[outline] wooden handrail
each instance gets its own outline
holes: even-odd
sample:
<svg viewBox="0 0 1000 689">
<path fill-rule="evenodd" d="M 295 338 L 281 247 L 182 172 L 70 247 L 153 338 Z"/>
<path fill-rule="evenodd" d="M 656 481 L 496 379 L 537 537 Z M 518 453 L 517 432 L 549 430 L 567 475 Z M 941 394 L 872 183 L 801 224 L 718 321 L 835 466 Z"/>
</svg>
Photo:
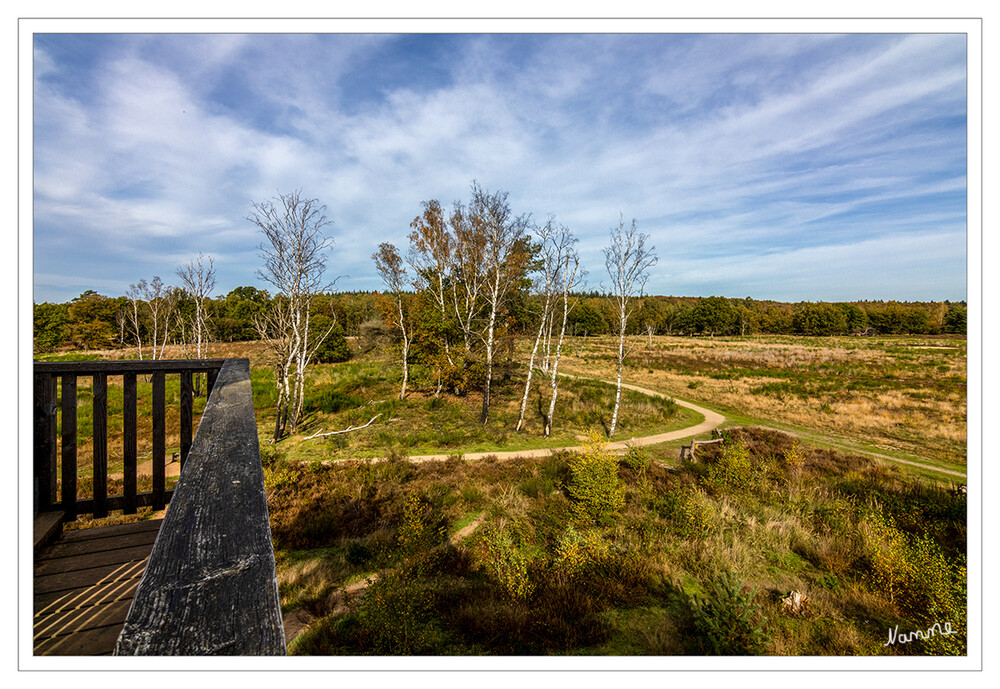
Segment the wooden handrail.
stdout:
<svg viewBox="0 0 1000 689">
<path fill-rule="evenodd" d="M 134 514 L 141 505 L 161 509 L 169 502 L 172 492 L 166 489 L 165 440 L 165 375 L 180 375 L 180 460 L 183 468 L 192 444 L 193 422 L 193 397 L 192 374 L 207 373 L 207 393 L 211 391 L 219 372 L 227 360 L 222 359 L 189 360 L 42 362 L 34 363 L 34 456 L 35 512 L 63 511 L 67 520 L 74 520 L 80 513 L 93 513 L 95 517 L 105 517 L 110 510 L 120 509 L 126 514 Z M 77 498 L 77 382 L 80 377 L 93 377 L 93 493 L 91 498 Z M 152 374 L 152 492 L 137 492 L 137 461 L 136 374 Z M 123 495 L 108 496 L 108 423 L 107 388 L 109 376 L 121 376 L 123 393 L 122 429 Z M 62 428 L 57 438 L 57 428 L 60 415 Z M 56 406 L 61 388 L 61 403 Z"/>
<path fill-rule="evenodd" d="M 284 655 L 285 645 L 248 364 L 246 359 L 229 359 L 222 368 L 205 409 L 189 455 L 116 646 L 115 655 Z"/>
<path fill-rule="evenodd" d="M 90 375 L 101 373 L 112 375 L 128 372 L 139 373 L 195 371 L 219 370 L 228 359 L 217 358 L 213 359 L 169 359 L 117 361 L 34 362 L 35 373 Z"/>
</svg>

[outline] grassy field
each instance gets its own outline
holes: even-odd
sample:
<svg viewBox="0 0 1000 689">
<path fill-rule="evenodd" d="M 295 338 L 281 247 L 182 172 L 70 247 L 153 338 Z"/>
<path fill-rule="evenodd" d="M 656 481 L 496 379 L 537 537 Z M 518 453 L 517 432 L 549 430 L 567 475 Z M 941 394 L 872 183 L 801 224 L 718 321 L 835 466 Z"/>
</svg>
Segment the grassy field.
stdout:
<svg viewBox="0 0 1000 689">
<path fill-rule="evenodd" d="M 710 407 L 726 415 L 731 423 L 768 425 L 800 434 L 814 442 L 846 450 L 874 452 L 962 471 L 966 464 L 966 343 L 964 339 L 893 336 L 862 338 L 855 337 L 813 338 L 770 336 L 741 338 L 654 337 L 652 348 L 644 341 L 635 348 L 626 368 L 625 379 Z M 608 377 L 613 364 L 613 345 L 610 339 L 589 338 L 575 341 L 562 365 L 566 371 L 586 375 Z"/>
<path fill-rule="evenodd" d="M 377 359 L 363 359 L 347 363 L 314 366 L 310 374 L 310 392 L 305 405 L 306 414 L 295 435 L 281 443 L 286 457 L 305 461 L 398 455 L 457 454 L 494 451 L 511 451 L 576 446 L 592 432 L 607 433 L 614 403 L 614 386 L 599 382 L 561 378 L 552 435 L 545 439 L 542 430 L 550 393 L 546 376 L 535 375 L 522 430 L 515 430 L 525 380 L 523 371 L 513 373 L 508 380 L 500 379 L 494 387 L 489 423 L 485 427 L 478 421 L 483 398 L 477 390 L 462 396 L 443 394 L 436 398 L 431 387 L 411 388 L 405 399 L 399 400 L 399 369 Z M 701 415 L 678 405 L 671 399 L 656 398 L 624 390 L 616 440 L 690 427 L 702 421 Z M 267 424 L 273 421 L 274 387 L 267 372 L 261 369 L 252 377 L 261 430 L 272 430 Z M 364 430 L 324 438 L 304 439 L 313 434 L 360 426 L 377 416 L 376 422 Z"/>
<path fill-rule="evenodd" d="M 561 453 L 542 460 L 461 462 L 414 465 L 398 461 L 335 467 L 289 462 L 280 448 L 268 455 L 268 481 L 283 607 L 312 621 L 289 651 L 302 654 L 700 654 L 851 655 L 960 654 L 965 651 L 965 496 L 947 476 L 837 450 L 836 446 L 919 459 L 939 466 L 965 468 L 964 341 L 901 338 L 810 340 L 778 338 L 740 340 L 657 338 L 652 348 L 636 348 L 625 380 L 720 409 L 734 421 L 789 427 L 804 439 L 761 429 L 729 431 L 724 445 L 705 448 L 697 465 L 679 463 L 675 444 L 605 458 L 599 479 L 580 479 L 579 455 Z M 609 342 L 582 339 L 569 347 L 564 370 L 605 379 L 612 377 Z M 923 630 L 947 622 L 956 633 L 913 644 L 888 644 L 888 629 Z M 483 520 L 467 539 L 453 544 L 449 538 L 479 514 Z M 380 578 L 366 590 L 345 588 L 375 574 Z M 587 512 L 589 502 L 611 511 Z"/>
</svg>

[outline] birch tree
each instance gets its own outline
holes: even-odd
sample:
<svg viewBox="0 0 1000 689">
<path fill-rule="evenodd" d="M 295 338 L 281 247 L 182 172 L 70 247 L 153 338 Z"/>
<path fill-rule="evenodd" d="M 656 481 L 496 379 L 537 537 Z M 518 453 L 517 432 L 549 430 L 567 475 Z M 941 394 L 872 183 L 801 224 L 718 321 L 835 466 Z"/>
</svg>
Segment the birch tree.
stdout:
<svg viewBox="0 0 1000 689">
<path fill-rule="evenodd" d="M 550 437 L 558 393 L 558 385 L 557 372 L 569 314 L 571 307 L 569 303 L 570 292 L 579 284 L 582 279 L 579 255 L 575 248 L 576 239 L 568 228 L 561 227 L 558 237 L 558 255 L 560 263 L 560 273 L 558 277 L 562 287 L 562 316 L 558 339 L 552 361 L 550 382 L 551 394 L 548 413 L 545 419 L 544 436 Z"/>
<path fill-rule="evenodd" d="M 192 325 L 192 336 L 195 341 L 196 349 L 196 358 L 200 359 L 204 358 L 203 344 L 207 339 L 207 315 L 206 300 L 210 299 L 216 282 L 213 258 L 199 253 L 198 258 L 177 269 L 177 275 L 181 280 L 183 289 L 194 303 L 195 309 Z"/>
<path fill-rule="evenodd" d="M 127 314 L 136 341 L 139 359 L 143 361 L 142 344 L 142 319 L 140 315 L 140 304 L 143 304 L 142 298 L 147 286 L 145 280 L 140 280 L 140 282 L 131 284 L 126 295 L 130 307 Z"/>
<path fill-rule="evenodd" d="M 482 410 L 480 422 L 484 425 L 488 423 L 491 400 L 494 361 L 496 353 L 498 321 L 512 291 L 524 276 L 529 256 L 526 232 L 528 221 L 526 216 L 513 217 L 506 192 L 488 192 L 473 181 L 470 208 L 470 225 L 476 237 L 482 240 L 482 262 L 485 326 L 480 335 L 484 344 L 485 372 Z"/>
<path fill-rule="evenodd" d="M 424 212 L 410 223 L 413 230 L 409 235 L 410 247 L 406 258 L 414 273 L 414 286 L 426 295 L 433 304 L 439 321 L 436 334 L 445 360 L 450 368 L 456 365 L 451 353 L 451 343 L 448 323 L 450 307 L 449 288 L 453 283 L 451 275 L 455 241 L 439 201 L 433 200 L 424 203 Z M 439 353 L 436 359 L 437 385 L 434 397 L 439 397 L 443 383 L 443 363 Z"/>
<path fill-rule="evenodd" d="M 621 215 L 618 226 L 610 231 L 610 245 L 604 249 L 606 268 L 611 281 L 611 297 L 615 321 L 612 327 L 618 336 L 617 373 L 615 404 L 608 436 L 612 437 L 615 431 L 620 407 L 623 364 L 628 352 L 626 348 L 626 335 L 629 319 L 634 309 L 633 297 L 641 295 L 648 276 L 647 272 L 658 260 L 655 254 L 655 247 L 648 245 L 649 235 L 637 231 L 635 218 L 627 227 Z"/>
<path fill-rule="evenodd" d="M 519 432 L 523 425 L 533 373 L 536 355 L 547 328 L 549 328 L 552 317 L 554 291 L 561 264 L 558 245 L 554 238 L 556 232 L 551 218 L 542 228 L 534 228 L 538 237 L 541 254 L 541 263 L 539 267 L 538 292 L 542 305 L 539 317 L 539 325 L 529 359 L 526 381 L 515 430 Z"/>
<path fill-rule="evenodd" d="M 484 223 L 474 219 L 472 212 L 467 210 L 461 203 L 457 202 L 449 219 L 454 239 L 454 252 L 452 256 L 452 277 L 451 281 L 452 302 L 456 319 L 462 332 L 464 348 L 468 352 L 472 350 L 475 333 L 475 323 L 482 307 L 481 300 L 487 275 L 483 264 L 487 240 Z"/>
<path fill-rule="evenodd" d="M 275 373 L 278 390 L 277 419 L 273 442 L 295 431 L 304 403 L 306 371 L 315 351 L 329 333 L 315 333 L 311 331 L 310 306 L 315 295 L 330 288 L 336 282 L 325 282 L 326 251 L 333 243 L 324 233 L 332 223 L 325 216 L 326 208 L 315 199 L 303 199 L 299 190 L 260 203 L 254 202 L 247 219 L 259 228 L 265 239 L 258 247 L 265 266 L 257 271 L 259 277 L 273 286 L 282 298 L 276 298 L 269 317 L 258 321 L 265 331 L 262 335 L 281 342 L 273 351 L 276 356 Z"/>
<path fill-rule="evenodd" d="M 151 322 L 152 359 L 162 359 L 169 336 L 170 329 L 175 319 L 176 314 L 177 296 L 172 288 L 164 284 L 160 276 L 154 276 L 149 283 L 142 279 L 137 285 L 132 285 L 132 289 L 140 291 Z M 137 307 L 137 301 L 133 301 L 133 306 Z M 139 345 L 141 353 L 141 342 Z"/>
<path fill-rule="evenodd" d="M 380 243 L 378 251 L 372 254 L 376 269 L 392 296 L 395 304 L 389 309 L 393 325 L 400 330 L 402 338 L 402 381 L 400 395 L 400 400 L 405 397 L 408 378 L 408 364 L 411 335 L 404 310 L 403 295 L 403 290 L 406 280 L 406 271 L 397 249 L 392 243 Z"/>
</svg>

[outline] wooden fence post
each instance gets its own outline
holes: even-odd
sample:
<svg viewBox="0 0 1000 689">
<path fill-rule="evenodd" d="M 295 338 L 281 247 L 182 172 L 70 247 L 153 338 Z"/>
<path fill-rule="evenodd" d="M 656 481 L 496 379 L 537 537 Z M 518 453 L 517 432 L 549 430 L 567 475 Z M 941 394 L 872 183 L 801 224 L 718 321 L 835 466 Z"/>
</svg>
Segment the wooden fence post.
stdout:
<svg viewBox="0 0 1000 689">
<path fill-rule="evenodd" d="M 93 376 L 93 503 L 93 514 L 95 518 L 107 517 L 107 488 L 108 472 L 107 468 L 108 452 L 107 417 L 107 374 L 100 373 Z"/>
<path fill-rule="evenodd" d="M 34 513 L 47 511 L 57 499 L 55 479 L 56 471 L 56 379 L 53 375 L 43 373 L 34 375 L 34 451 L 33 455 L 35 479 L 34 487 Z"/>
<path fill-rule="evenodd" d="M 137 514 L 137 381 L 135 372 L 124 372 L 123 377 L 123 482 L 124 514 Z"/>
<path fill-rule="evenodd" d="M 61 427 L 62 447 L 62 483 L 61 498 L 66 521 L 74 521 L 77 516 L 77 447 L 78 443 L 77 434 L 77 377 L 72 374 L 62 374 L 62 380 Z"/>
<path fill-rule="evenodd" d="M 163 371 L 155 371 L 152 375 L 152 434 L 153 510 L 162 510 L 165 506 L 165 375 Z"/>
</svg>

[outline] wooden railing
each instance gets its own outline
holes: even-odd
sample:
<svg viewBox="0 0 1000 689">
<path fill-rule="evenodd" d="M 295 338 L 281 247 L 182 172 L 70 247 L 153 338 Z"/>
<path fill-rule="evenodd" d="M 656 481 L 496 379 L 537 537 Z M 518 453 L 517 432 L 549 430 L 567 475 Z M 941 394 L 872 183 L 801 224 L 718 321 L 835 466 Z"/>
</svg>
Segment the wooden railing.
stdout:
<svg viewBox="0 0 1000 689">
<path fill-rule="evenodd" d="M 285 643 L 253 403 L 248 360 L 228 359 L 219 374 L 202 418 L 193 444 L 117 644 L 115 655 L 284 655 Z"/>
<path fill-rule="evenodd" d="M 284 655 L 285 645 L 253 401 L 248 359 L 184 360 L 179 361 L 39 363 L 35 365 L 35 456 L 36 512 L 63 510 L 70 516 L 91 510 L 97 517 L 114 508 L 134 512 L 137 506 L 170 503 L 118 640 L 115 655 Z M 76 381 L 81 376 L 93 376 L 94 452 L 94 498 L 76 499 Z M 145 374 L 152 377 L 154 491 L 140 494 L 136 489 L 136 376 Z M 107 376 L 123 376 L 124 494 L 107 497 Z M 181 472 L 175 490 L 165 491 L 165 375 L 180 374 Z M 192 439 L 192 376 L 207 371 L 209 397 Z M 61 501 L 56 493 L 57 452 L 57 382 L 61 383 Z"/>
<path fill-rule="evenodd" d="M 225 359 L 102 362 L 35 362 L 34 367 L 34 449 L 35 513 L 63 511 L 66 520 L 74 520 L 80 514 L 91 513 L 96 517 L 105 517 L 110 510 L 121 510 L 126 514 L 136 513 L 138 506 L 161 510 L 169 501 L 173 492 L 166 489 L 166 375 L 177 375 L 180 379 L 180 436 L 179 457 L 183 468 L 191 448 L 193 429 L 193 376 L 197 373 L 207 373 L 207 391 L 211 391 Z M 84 377 L 92 377 L 93 468 L 91 497 L 78 498 L 77 423 L 77 382 Z M 152 491 L 137 491 L 137 379 L 139 375 L 150 375 L 152 386 Z M 108 496 L 108 377 L 122 376 L 122 476 L 122 495 Z"/>
</svg>

